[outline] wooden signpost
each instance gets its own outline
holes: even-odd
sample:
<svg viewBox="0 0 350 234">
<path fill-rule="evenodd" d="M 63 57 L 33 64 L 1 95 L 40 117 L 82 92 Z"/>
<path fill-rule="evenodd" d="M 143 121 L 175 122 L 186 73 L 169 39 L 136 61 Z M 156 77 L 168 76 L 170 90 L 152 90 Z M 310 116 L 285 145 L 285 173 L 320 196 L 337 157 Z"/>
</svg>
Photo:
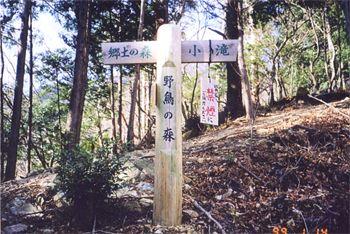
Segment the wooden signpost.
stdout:
<svg viewBox="0 0 350 234">
<path fill-rule="evenodd" d="M 182 212 L 182 154 L 181 111 L 182 88 L 181 63 L 222 62 L 228 62 L 235 61 L 237 56 L 237 40 L 190 41 L 181 41 L 181 32 L 180 27 L 172 24 L 164 24 L 158 30 L 157 41 L 130 42 L 102 43 L 103 60 L 105 64 L 134 64 L 157 63 L 156 98 L 156 125 L 155 148 L 156 157 L 154 162 L 155 166 L 153 223 L 168 226 L 175 226 L 181 224 Z"/>
</svg>

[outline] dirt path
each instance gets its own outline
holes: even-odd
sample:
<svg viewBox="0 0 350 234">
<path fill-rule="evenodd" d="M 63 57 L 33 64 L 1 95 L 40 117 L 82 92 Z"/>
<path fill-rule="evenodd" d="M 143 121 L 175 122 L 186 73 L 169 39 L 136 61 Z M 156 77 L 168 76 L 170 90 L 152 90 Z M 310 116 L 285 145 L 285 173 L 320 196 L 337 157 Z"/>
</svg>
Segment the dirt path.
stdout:
<svg viewBox="0 0 350 234">
<path fill-rule="evenodd" d="M 265 116 L 258 116 L 255 121 L 253 128 L 254 135 L 265 135 L 274 133 L 291 127 L 299 124 L 308 119 L 311 121 L 330 114 L 331 113 L 335 115 L 339 114 L 326 105 L 319 105 L 317 106 L 309 106 L 298 109 L 291 109 L 269 113 Z M 249 136 L 251 133 L 251 127 L 245 118 L 241 118 L 230 122 L 225 125 L 227 127 L 221 127 L 206 133 L 196 138 L 194 138 L 184 142 L 184 151 L 188 150 L 193 147 L 200 148 L 214 142 L 228 138 L 228 139 L 243 136 Z M 337 110 L 349 115 L 349 119 L 348 123 L 350 124 L 350 100 L 345 100 L 340 102 L 336 102 L 332 104 Z"/>
</svg>

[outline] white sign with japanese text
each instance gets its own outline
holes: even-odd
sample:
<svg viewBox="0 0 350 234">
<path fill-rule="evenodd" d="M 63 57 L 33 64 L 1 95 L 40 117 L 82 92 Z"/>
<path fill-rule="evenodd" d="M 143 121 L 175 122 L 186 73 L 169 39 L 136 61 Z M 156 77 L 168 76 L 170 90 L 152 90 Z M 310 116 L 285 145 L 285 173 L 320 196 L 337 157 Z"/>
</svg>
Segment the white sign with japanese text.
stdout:
<svg viewBox="0 0 350 234">
<path fill-rule="evenodd" d="M 200 122 L 205 124 L 218 125 L 218 88 L 217 83 L 215 79 L 206 77 L 202 77 L 201 80 L 201 109 Z"/>
<path fill-rule="evenodd" d="M 157 49 L 158 44 L 157 41 L 141 41 L 136 42 L 124 42 L 102 43 L 102 49 L 104 64 L 137 64 L 152 63 L 156 63 L 157 55 Z"/>
<path fill-rule="evenodd" d="M 184 63 L 201 63 L 206 62 L 204 63 L 211 62 L 231 62 L 236 60 L 237 54 L 237 50 L 238 40 L 203 40 L 199 41 L 182 41 L 181 46 L 182 53 L 182 57 L 181 62 Z"/>
<path fill-rule="evenodd" d="M 181 63 L 196 63 L 219 62 L 231 62 L 236 60 L 237 54 L 237 40 L 204 40 L 200 41 L 181 41 Z M 139 64 L 156 63 L 158 51 L 163 48 L 158 45 L 157 41 L 143 41 L 141 42 L 124 42 L 102 43 L 102 49 L 104 64 Z"/>
<path fill-rule="evenodd" d="M 159 88 L 161 96 L 159 101 L 160 101 L 163 108 L 160 108 L 161 120 L 160 120 L 162 131 L 162 137 L 164 144 L 161 146 L 165 147 L 161 149 L 164 151 L 169 151 L 173 150 L 176 146 L 175 141 L 178 136 L 175 131 L 176 131 L 176 118 L 177 98 L 178 100 L 176 89 L 176 68 L 171 66 L 164 66 L 162 76 L 162 86 Z"/>
</svg>

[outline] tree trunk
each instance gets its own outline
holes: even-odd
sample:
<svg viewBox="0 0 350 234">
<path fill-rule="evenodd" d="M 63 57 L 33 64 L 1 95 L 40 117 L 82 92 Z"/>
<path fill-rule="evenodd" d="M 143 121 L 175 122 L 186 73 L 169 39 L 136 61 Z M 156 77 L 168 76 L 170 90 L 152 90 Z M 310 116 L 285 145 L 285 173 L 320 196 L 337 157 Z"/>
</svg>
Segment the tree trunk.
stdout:
<svg viewBox="0 0 350 234">
<path fill-rule="evenodd" d="M 97 124 L 99 139 L 99 146 L 102 147 L 103 147 L 104 144 L 103 139 L 103 135 L 101 123 L 100 111 L 99 110 L 100 103 L 98 103 L 97 106 L 97 112 L 96 110 L 97 116 Z"/>
<path fill-rule="evenodd" d="M 148 116 L 151 116 L 152 91 L 152 84 L 153 74 L 153 70 L 152 68 L 151 74 L 152 75 L 148 74 L 148 113 L 147 111 Z M 148 117 L 147 122 L 147 137 L 146 144 L 149 145 L 151 144 L 151 139 L 152 133 L 151 129 L 153 124 L 153 122 L 150 117 L 149 119 Z"/>
<path fill-rule="evenodd" d="M 137 91 L 139 86 L 140 74 L 140 66 L 138 63 L 136 66 L 136 72 L 132 90 L 131 95 L 131 103 L 129 117 L 129 122 L 127 134 L 127 142 L 130 150 L 134 145 L 134 126 L 135 110 L 137 95 Z M 144 22 L 144 8 L 145 0 L 141 0 L 140 11 L 140 18 L 138 30 L 137 39 L 140 40 L 142 39 L 142 34 Z"/>
<path fill-rule="evenodd" d="M 244 33 L 243 18 L 241 14 L 243 8 L 242 6 L 243 2 L 240 2 L 239 21 L 239 26 L 238 24 L 240 36 L 239 38 L 238 53 L 238 58 L 237 58 L 241 74 L 242 90 L 243 101 L 245 109 L 247 119 L 251 121 L 255 120 L 254 119 L 254 115 L 253 106 L 252 102 L 250 85 L 247 72 L 245 60 L 244 55 Z"/>
<path fill-rule="evenodd" d="M 111 64 L 110 69 L 110 77 L 111 87 L 110 91 L 111 109 L 111 113 L 112 129 L 113 147 L 113 152 L 115 155 L 117 148 L 116 148 L 117 146 L 116 142 L 117 138 L 116 128 L 115 107 L 115 93 L 114 78 L 113 67 Z"/>
<path fill-rule="evenodd" d="M 141 140 L 141 95 L 142 79 L 141 75 L 140 73 L 139 83 L 138 81 L 137 96 L 138 113 L 138 139 Z"/>
<path fill-rule="evenodd" d="M 280 68 L 280 64 L 278 61 L 277 65 L 276 74 L 276 83 L 279 85 L 277 86 L 279 97 L 278 97 L 279 99 L 277 100 L 281 100 L 288 95 L 286 95 L 286 94 L 283 78 L 283 76 L 279 76 L 279 74 L 278 76 Z"/>
<path fill-rule="evenodd" d="M 312 7 L 311 9 L 307 8 L 306 12 L 312 28 L 315 40 L 316 50 L 316 56 L 312 59 L 310 59 L 310 63 L 309 68 L 310 72 L 310 76 L 313 87 L 312 88 L 312 92 L 317 92 L 319 88 L 319 84 L 318 80 L 315 75 L 314 70 L 314 66 L 320 55 L 320 45 L 319 40 L 315 27 L 315 22 L 313 18 L 313 16 Z"/>
<path fill-rule="evenodd" d="M 338 80 L 338 86 L 340 89 L 344 89 L 345 88 L 343 84 L 342 73 L 342 53 L 341 34 L 341 9 L 340 9 L 338 4 L 336 4 L 337 16 L 337 34 L 338 38 L 337 39 L 337 44 L 338 50 L 337 48 L 338 60 L 337 74 Z"/>
<path fill-rule="evenodd" d="M 18 56 L 17 61 L 16 80 L 16 84 L 14 92 L 13 111 L 11 121 L 11 130 L 9 138 L 9 142 L 8 155 L 5 176 L 5 181 L 10 180 L 15 178 L 16 165 L 17 159 L 17 152 L 19 141 L 19 134 L 21 118 L 21 110 L 23 90 L 23 84 L 25 69 L 25 61 L 27 44 L 28 28 L 28 23 L 31 5 L 31 0 L 24 0 L 24 10 L 21 17 L 22 19 L 22 24 L 20 38 L 20 47 Z"/>
<path fill-rule="evenodd" d="M 331 75 L 329 78 L 329 90 L 332 91 L 334 90 L 335 86 L 336 71 L 335 68 L 335 49 L 334 44 L 332 40 L 331 30 L 329 21 L 328 16 L 325 16 L 325 30 L 327 41 L 328 47 L 328 51 L 329 51 L 331 55 L 330 54 L 329 66 L 331 71 Z"/>
<path fill-rule="evenodd" d="M 326 43 L 325 41 L 324 43 L 323 49 L 324 59 L 324 64 L 326 79 L 329 80 L 328 61 L 327 51 L 328 49 L 326 45 Z M 323 38 L 326 42 L 327 39 L 326 18 L 326 13 L 327 9 L 326 6 L 326 2 L 323 4 L 325 4 L 323 10 L 323 20 L 322 18 L 323 24 L 323 29 L 324 27 L 323 34 Z"/>
<path fill-rule="evenodd" d="M 231 63 L 227 63 L 227 99 L 225 112 L 226 112 L 227 117 L 237 118 L 244 115 L 244 110 L 242 100 L 242 92 L 241 79 L 241 75 L 239 70 L 238 61 Z M 239 9 L 237 0 L 229 0 L 227 5 L 226 14 L 226 33 L 227 39 L 236 39 L 239 37 L 238 22 L 238 13 Z"/>
<path fill-rule="evenodd" d="M 346 29 L 349 41 L 350 41 L 350 1 L 346 0 L 342 0 L 342 8 L 344 12 L 346 23 Z"/>
<path fill-rule="evenodd" d="M 30 15 L 30 22 L 29 29 L 30 33 L 29 37 L 30 47 L 30 56 L 29 85 L 29 103 L 28 124 L 28 135 L 27 162 L 27 172 L 30 173 L 31 171 L 31 159 L 32 139 L 32 117 L 33 113 L 32 109 L 33 103 L 33 37 L 32 26 L 33 10 L 31 6 Z"/>
<path fill-rule="evenodd" d="M 70 99 L 69 112 L 67 117 L 66 132 L 67 130 L 66 137 L 66 146 L 68 150 L 72 150 L 74 148 L 79 144 L 82 120 L 85 95 L 86 91 L 87 81 L 88 57 L 89 53 L 89 41 L 91 18 L 91 13 L 90 0 L 84 1 L 75 1 L 75 12 L 77 20 L 78 28 L 78 33 L 76 43 L 76 51 L 75 62 L 74 75 L 73 86 Z"/>
<path fill-rule="evenodd" d="M 191 107 L 190 112 L 191 117 L 194 117 L 194 108 L 193 104 L 194 100 L 195 92 L 197 86 L 199 74 L 198 76 L 198 63 L 196 63 L 196 76 L 194 86 L 192 92 L 190 106 Z M 208 67 L 208 74 L 210 71 L 210 67 Z"/>
<path fill-rule="evenodd" d="M 253 64 L 254 69 L 253 70 L 255 74 L 254 80 L 255 78 L 255 82 L 256 81 L 253 87 L 254 91 L 253 98 L 254 96 L 255 105 L 257 109 L 260 105 L 260 86 L 261 84 L 259 74 L 259 64 Z"/>
<path fill-rule="evenodd" d="M 274 85 L 276 74 L 276 64 L 275 60 L 273 60 L 272 65 L 271 77 L 270 78 L 268 87 L 269 89 L 269 97 L 268 104 L 269 106 L 273 106 L 275 102 L 274 97 L 275 99 L 274 90 Z"/>
<path fill-rule="evenodd" d="M 47 164 L 45 160 L 45 155 L 44 155 L 41 153 L 40 152 L 38 146 L 37 146 L 33 143 L 32 145 L 35 152 L 36 153 L 39 160 L 40 161 L 43 168 L 47 168 Z"/>
<path fill-rule="evenodd" d="M 58 73 L 56 68 L 56 74 L 55 72 L 56 78 L 56 84 L 57 100 L 57 104 L 58 120 L 58 128 L 59 134 L 60 140 L 59 138 L 60 150 L 60 154 L 61 154 L 63 149 L 62 138 L 62 131 L 61 116 L 60 99 L 60 90 L 58 78 Z"/>
<path fill-rule="evenodd" d="M 156 38 L 157 31 L 159 27 L 163 24 L 168 23 L 168 0 L 157 0 L 159 1 L 155 1 L 155 8 L 156 24 L 156 29 L 155 36 Z"/>
<path fill-rule="evenodd" d="M 123 92 L 122 85 L 123 87 L 122 78 L 122 66 L 119 66 L 120 73 L 119 82 L 119 91 L 118 89 L 119 94 L 118 101 L 119 101 L 118 114 L 118 125 L 120 140 L 122 142 L 122 110 L 122 96 Z"/>
<path fill-rule="evenodd" d="M 0 132 L 1 142 L 0 146 L 1 162 L 1 169 L 0 181 L 2 181 L 4 177 L 5 161 L 5 147 L 4 120 L 4 91 L 3 87 L 4 67 L 4 63 L 3 46 L 3 42 L 2 40 L 3 36 L 2 27 L 0 27 L 0 53 L 1 65 L 0 84 L 1 89 L 0 92 L 0 113 L 1 111 L 0 118 Z"/>
<path fill-rule="evenodd" d="M 113 154 L 116 154 L 117 152 L 117 134 L 116 125 L 115 106 L 115 93 L 114 74 L 114 69 L 112 64 L 110 67 L 110 80 L 111 84 L 110 95 L 111 107 L 111 111 L 112 131 L 112 136 Z M 112 19 L 112 13 L 110 10 L 109 15 L 109 20 L 111 33 L 114 25 L 114 23 Z M 113 35 L 114 34 L 110 33 L 110 40 L 113 41 Z M 118 23 L 118 28 L 120 27 Z"/>
</svg>

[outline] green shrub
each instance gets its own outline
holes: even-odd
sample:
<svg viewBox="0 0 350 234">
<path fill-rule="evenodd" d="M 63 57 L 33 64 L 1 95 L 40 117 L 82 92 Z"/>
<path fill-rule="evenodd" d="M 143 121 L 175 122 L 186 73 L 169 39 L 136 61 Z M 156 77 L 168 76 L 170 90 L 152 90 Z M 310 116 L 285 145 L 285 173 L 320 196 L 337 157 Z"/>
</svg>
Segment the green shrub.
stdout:
<svg viewBox="0 0 350 234">
<path fill-rule="evenodd" d="M 120 170 L 120 164 L 117 157 L 112 157 L 108 156 L 109 150 L 102 148 L 94 158 L 94 155 L 82 149 L 79 149 L 63 154 L 61 160 L 61 165 L 58 172 L 58 189 L 64 192 L 67 200 L 71 202 L 73 209 L 73 223 L 79 227 L 90 231 L 93 223 L 94 217 L 106 200 L 106 199 L 111 192 L 119 187 L 120 183 L 117 176 Z"/>
</svg>

